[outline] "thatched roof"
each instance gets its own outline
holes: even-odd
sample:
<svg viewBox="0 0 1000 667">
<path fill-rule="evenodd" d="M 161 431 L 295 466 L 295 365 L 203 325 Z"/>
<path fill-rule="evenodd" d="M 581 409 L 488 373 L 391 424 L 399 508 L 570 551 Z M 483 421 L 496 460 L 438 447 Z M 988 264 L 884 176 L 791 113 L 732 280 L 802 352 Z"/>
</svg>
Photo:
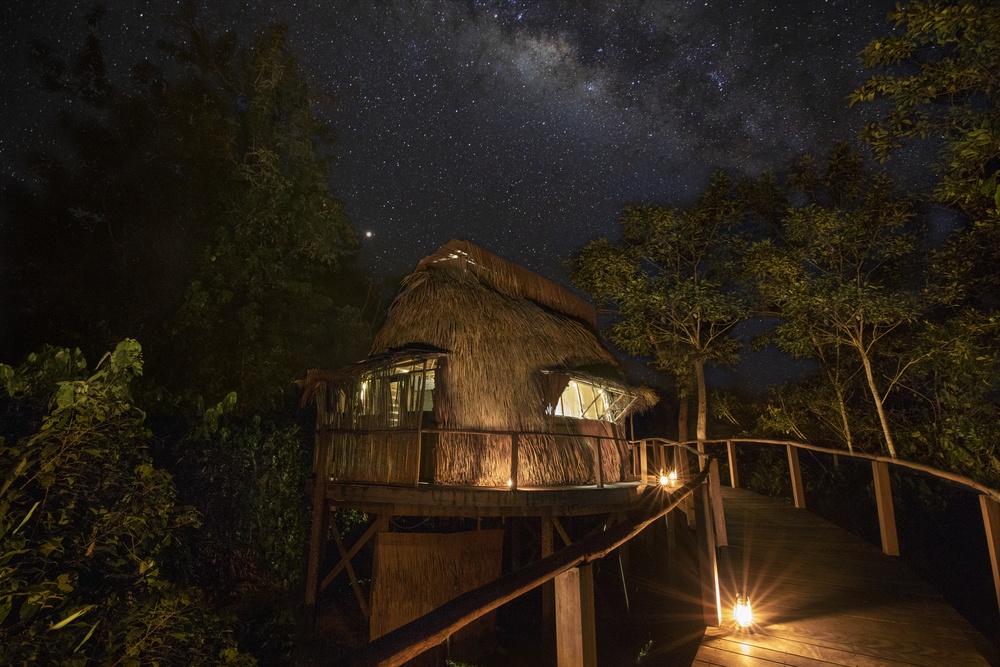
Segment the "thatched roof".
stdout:
<svg viewBox="0 0 1000 667">
<path fill-rule="evenodd" d="M 420 262 L 405 280 L 372 347 L 374 357 L 425 345 L 446 351 L 447 410 L 442 422 L 448 427 L 493 430 L 539 430 L 543 427 L 545 399 L 542 371 L 591 369 L 590 374 L 621 385 L 625 381 L 617 360 L 597 337 L 593 307 L 567 290 L 522 267 L 506 261 L 466 241 L 451 241 Z M 652 392 L 630 390 L 642 396 L 632 408 L 643 408 L 655 401 Z"/>
</svg>

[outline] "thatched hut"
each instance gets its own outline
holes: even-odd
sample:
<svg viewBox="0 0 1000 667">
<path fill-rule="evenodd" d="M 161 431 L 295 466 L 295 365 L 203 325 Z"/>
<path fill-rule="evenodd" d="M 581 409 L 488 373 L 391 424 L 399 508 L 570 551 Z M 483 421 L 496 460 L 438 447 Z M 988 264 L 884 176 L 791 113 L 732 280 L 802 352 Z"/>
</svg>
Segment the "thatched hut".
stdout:
<svg viewBox="0 0 1000 667">
<path fill-rule="evenodd" d="M 619 482 L 631 475 L 623 423 L 630 411 L 650 405 L 656 399 L 652 392 L 627 385 L 616 359 L 598 338 L 594 307 L 560 286 L 468 242 L 454 239 L 421 261 L 403 283 L 366 360 L 336 372 L 310 371 L 306 382 L 307 396 L 315 396 L 318 408 L 318 437 L 327 452 L 328 479 L 361 483 L 416 485 L 422 481 L 436 484 L 507 487 L 574 485 Z"/>
</svg>

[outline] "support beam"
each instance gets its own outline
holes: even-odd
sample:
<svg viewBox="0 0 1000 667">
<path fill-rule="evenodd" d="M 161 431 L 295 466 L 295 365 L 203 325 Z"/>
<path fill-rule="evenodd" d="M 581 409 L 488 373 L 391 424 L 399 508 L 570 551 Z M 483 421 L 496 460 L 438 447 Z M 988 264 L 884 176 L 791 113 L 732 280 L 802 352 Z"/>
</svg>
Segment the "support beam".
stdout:
<svg viewBox="0 0 1000 667">
<path fill-rule="evenodd" d="M 314 470 L 312 494 L 312 518 L 310 540 L 305 588 L 305 606 L 313 606 L 317 600 L 319 571 L 323 556 L 323 546 L 327 535 L 330 510 L 325 496 L 328 477 L 327 467 L 328 451 L 328 445 L 325 437 L 317 437 L 314 455 Z"/>
<path fill-rule="evenodd" d="M 326 575 L 320 585 L 320 591 L 324 590 L 341 571 L 350 564 L 351 560 L 357 553 L 380 529 L 384 530 L 387 523 L 387 517 L 378 516 L 350 550 L 345 553 L 342 552 L 342 558 L 329 574 Z"/>
<path fill-rule="evenodd" d="M 367 600 L 360 587 L 356 574 L 348 556 L 342 538 L 336 525 L 331 526 L 333 536 L 338 549 L 341 555 L 343 563 L 349 577 L 351 585 L 363 614 L 365 617 L 370 619 L 370 609 Z"/>
<path fill-rule="evenodd" d="M 557 659 L 558 667 L 596 667 L 596 631 L 594 607 L 594 592 L 592 566 L 588 563 L 566 571 L 555 578 Z"/>
<path fill-rule="evenodd" d="M 886 462 L 872 461 L 872 466 L 882 546 L 882 550 L 886 555 L 899 556 L 899 549 L 892 494 L 888 466 Z"/>
<path fill-rule="evenodd" d="M 603 462 L 601 440 L 598 438 L 591 438 L 592 446 L 594 453 L 594 472 L 595 484 L 599 489 L 604 487 L 603 478 Z"/>
<path fill-rule="evenodd" d="M 805 508 L 806 506 L 802 479 L 798 453 L 798 449 L 792 445 L 787 445 L 787 451 L 790 473 L 794 504 L 796 508 Z"/>
<path fill-rule="evenodd" d="M 559 535 L 565 546 L 569 546 L 573 543 L 557 517 L 551 517 L 551 520 L 555 529 Z"/>
<path fill-rule="evenodd" d="M 714 458 L 709 463 L 710 468 L 709 475 L 709 495 L 711 502 L 713 521 L 716 539 L 716 546 L 721 547 L 728 546 L 728 539 L 721 488 L 721 481 L 718 460 Z"/>
<path fill-rule="evenodd" d="M 554 620 L 555 595 L 553 582 L 549 581 L 542 585 L 542 630 L 545 635 L 550 635 L 550 630 L 553 626 Z M 554 554 L 553 522 L 551 518 L 542 516 L 540 520 L 541 524 L 540 538 L 541 546 L 541 558 L 545 558 Z"/>
<path fill-rule="evenodd" d="M 727 444 L 728 461 L 731 485 L 732 488 L 739 488 L 739 480 L 736 457 L 736 450 L 735 443 L 730 439 Z"/>
<path fill-rule="evenodd" d="M 992 569 L 994 584 L 998 605 L 1000 605 L 1000 504 L 990 496 L 982 495 L 979 496 Z"/>
<path fill-rule="evenodd" d="M 719 627 L 721 623 L 721 604 L 715 539 L 711 519 L 711 511 L 708 491 L 705 485 L 701 485 L 694 492 L 698 554 L 704 622 L 709 627 Z"/>
</svg>

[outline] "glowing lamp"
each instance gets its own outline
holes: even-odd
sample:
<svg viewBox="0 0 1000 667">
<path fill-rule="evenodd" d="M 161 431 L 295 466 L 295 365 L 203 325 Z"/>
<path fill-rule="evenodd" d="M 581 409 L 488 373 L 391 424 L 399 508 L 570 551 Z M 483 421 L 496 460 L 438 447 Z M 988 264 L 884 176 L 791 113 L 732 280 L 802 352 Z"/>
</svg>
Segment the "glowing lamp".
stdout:
<svg viewBox="0 0 1000 667">
<path fill-rule="evenodd" d="M 734 618 L 737 625 L 742 628 L 747 628 L 753 625 L 753 614 L 749 596 L 738 594 L 736 600 L 734 611 Z"/>
<path fill-rule="evenodd" d="M 677 482 L 677 471 L 671 471 L 668 473 L 661 471 L 659 477 L 659 484 L 662 486 L 676 486 Z"/>
<path fill-rule="evenodd" d="M 667 486 L 669 483 L 669 476 L 664 473 L 663 474 L 662 470 L 659 476 L 659 484 L 662 486 Z"/>
<path fill-rule="evenodd" d="M 508 478 L 507 482 L 507 486 L 508 488 L 512 488 L 513 487 L 513 483 L 512 478 Z"/>
</svg>

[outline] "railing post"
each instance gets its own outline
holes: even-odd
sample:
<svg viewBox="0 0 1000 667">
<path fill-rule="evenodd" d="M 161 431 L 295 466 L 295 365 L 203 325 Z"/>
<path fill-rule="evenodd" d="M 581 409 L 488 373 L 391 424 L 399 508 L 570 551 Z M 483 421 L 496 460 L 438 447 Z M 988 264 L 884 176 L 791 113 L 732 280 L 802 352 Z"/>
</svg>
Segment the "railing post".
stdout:
<svg viewBox="0 0 1000 667">
<path fill-rule="evenodd" d="M 1000 605 L 1000 506 L 995 499 L 986 495 L 979 496 L 992 569 L 994 584 L 998 605 Z"/>
<path fill-rule="evenodd" d="M 739 478 L 737 469 L 735 444 L 732 440 L 728 440 L 727 444 L 728 462 L 730 474 L 731 488 L 739 488 Z"/>
<path fill-rule="evenodd" d="M 592 437 L 591 440 L 593 444 L 592 446 L 594 450 L 594 474 L 596 487 L 600 489 L 604 487 L 603 480 L 602 449 L 602 445 L 601 438 L 597 437 Z"/>
<path fill-rule="evenodd" d="M 887 555 L 894 556 L 899 556 L 899 549 L 888 464 L 880 461 L 872 461 L 872 466 L 881 539 L 883 552 Z"/>
<path fill-rule="evenodd" d="M 648 458 L 647 445 L 644 439 L 639 446 L 639 472 L 642 485 L 646 485 L 648 482 Z"/>
<path fill-rule="evenodd" d="M 714 458 L 709 461 L 710 468 L 709 477 L 709 494 L 711 503 L 717 547 L 721 547 L 728 546 L 728 540 L 721 488 L 721 481 L 718 460 Z"/>
<path fill-rule="evenodd" d="M 518 460 L 519 436 L 516 432 L 511 435 L 511 467 L 509 488 L 512 490 L 517 490 L 518 486 Z"/>
<path fill-rule="evenodd" d="M 796 508 L 806 508 L 805 498 L 798 453 L 798 449 L 792 445 L 787 445 L 787 450 L 793 495 L 794 504 Z"/>
<path fill-rule="evenodd" d="M 596 631 L 594 607 L 594 594 L 592 565 L 585 564 L 562 573 L 555 578 L 557 660 L 558 667 L 596 667 Z"/>
<path fill-rule="evenodd" d="M 710 501 L 706 485 L 702 484 L 694 490 L 694 498 L 699 566 L 704 623 L 711 628 L 721 626 L 721 606 L 715 541 L 712 527 Z"/>
</svg>

